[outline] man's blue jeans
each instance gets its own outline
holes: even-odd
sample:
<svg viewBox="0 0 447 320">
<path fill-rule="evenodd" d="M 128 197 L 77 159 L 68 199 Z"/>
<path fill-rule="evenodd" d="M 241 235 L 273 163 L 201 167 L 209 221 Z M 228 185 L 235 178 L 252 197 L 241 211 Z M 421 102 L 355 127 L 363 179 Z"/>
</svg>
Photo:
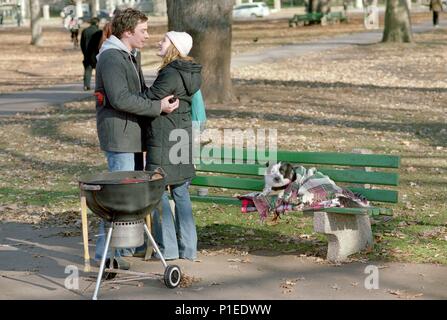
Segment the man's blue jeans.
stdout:
<svg viewBox="0 0 447 320">
<path fill-rule="evenodd" d="M 182 184 L 170 186 L 171 190 L 171 195 L 175 203 L 175 220 L 170 207 L 167 191 L 162 195 L 162 215 L 156 210 L 153 211 L 153 220 L 152 224 L 155 241 L 159 247 L 162 254 L 165 259 L 175 259 L 179 258 L 193 260 L 197 258 L 197 236 L 195 223 L 192 212 L 192 206 L 188 189 L 189 185 L 189 181 Z"/>
<path fill-rule="evenodd" d="M 105 152 L 107 159 L 108 165 L 108 169 L 110 172 L 121 171 L 134 171 L 135 166 L 134 157 L 134 153 L 128 153 L 112 152 L 109 151 Z M 95 256 L 95 260 L 100 261 L 102 257 L 104 251 L 106 238 L 106 232 L 105 228 L 106 222 L 102 218 L 99 224 L 99 229 L 98 238 L 96 243 Z M 115 249 L 115 257 L 126 256 L 132 256 L 135 250 L 136 249 Z M 110 247 L 107 255 L 108 259 L 111 255 Z"/>
</svg>

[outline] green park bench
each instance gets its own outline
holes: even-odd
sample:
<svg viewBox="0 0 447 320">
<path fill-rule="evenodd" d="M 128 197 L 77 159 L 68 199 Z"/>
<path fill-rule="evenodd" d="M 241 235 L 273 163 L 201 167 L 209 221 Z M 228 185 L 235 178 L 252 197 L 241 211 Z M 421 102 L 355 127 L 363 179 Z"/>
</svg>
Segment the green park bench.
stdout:
<svg viewBox="0 0 447 320">
<path fill-rule="evenodd" d="M 361 194 L 367 198 L 373 206 L 366 208 L 330 208 L 322 210 L 302 212 L 306 215 L 313 215 L 314 231 L 328 235 L 329 240 L 327 259 L 331 261 L 343 261 L 351 254 L 358 252 L 373 245 L 370 216 L 387 215 L 392 215 L 392 209 L 381 204 L 392 204 L 398 202 L 398 191 L 390 188 L 399 184 L 399 177 L 397 171 L 400 165 L 400 156 L 389 155 L 356 153 L 277 151 L 277 160 L 303 165 L 308 168 L 315 166 L 317 170 L 327 175 L 339 185 Z M 201 163 L 196 165 L 197 176 L 193 179 L 191 185 L 201 187 L 212 188 L 206 195 L 191 195 L 191 200 L 206 203 L 241 205 L 241 200 L 231 195 L 228 189 L 237 190 L 239 195 L 255 191 L 262 191 L 264 187 L 263 173 L 266 161 L 250 161 L 257 164 L 247 163 L 247 156 L 252 159 L 252 151 L 232 149 L 232 151 L 212 156 L 216 163 L 212 163 L 202 156 Z M 241 160 L 237 163 L 234 158 Z"/>
<path fill-rule="evenodd" d="M 301 15 L 296 14 L 290 19 L 289 20 L 289 27 L 293 27 L 293 23 L 296 26 L 303 26 L 312 23 L 320 23 L 323 16 L 323 14 L 321 13 L 309 13 Z"/>
<path fill-rule="evenodd" d="M 342 12 L 331 12 L 329 13 L 325 16 L 328 23 L 330 24 L 334 24 L 344 22 L 348 22 L 348 19 L 345 13 L 341 11 Z"/>
<path fill-rule="evenodd" d="M 333 24 L 343 22 L 348 22 L 348 19 L 344 12 L 331 12 L 325 15 L 322 13 L 309 13 L 301 15 L 294 15 L 289 21 L 289 27 L 298 26 L 302 26 L 307 25 L 311 23 L 322 23 L 322 20 L 326 20 L 326 24 L 327 23 Z"/>
</svg>

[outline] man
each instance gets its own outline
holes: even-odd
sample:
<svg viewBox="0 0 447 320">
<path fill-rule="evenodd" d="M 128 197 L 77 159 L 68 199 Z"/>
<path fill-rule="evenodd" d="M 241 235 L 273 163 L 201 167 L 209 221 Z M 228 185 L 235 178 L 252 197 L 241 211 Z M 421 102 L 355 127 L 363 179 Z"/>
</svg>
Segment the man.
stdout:
<svg viewBox="0 0 447 320">
<path fill-rule="evenodd" d="M 102 33 L 98 27 L 99 19 L 95 17 L 90 20 L 90 26 L 83 30 L 81 36 L 80 44 L 81 48 L 84 58 L 83 62 L 84 70 L 84 75 L 83 79 L 84 83 L 84 90 L 86 91 L 90 90 L 90 87 L 92 72 L 96 65 L 96 55 L 98 52 L 99 40 L 101 39 Z"/>
<path fill-rule="evenodd" d="M 145 117 L 156 117 L 162 113 L 170 113 L 178 108 L 179 102 L 177 98 L 173 103 L 168 103 L 173 96 L 168 96 L 159 101 L 152 101 L 142 97 L 146 87 L 142 71 L 135 57 L 137 49 L 142 49 L 149 36 L 147 31 L 148 19 L 142 12 L 129 8 L 115 16 L 112 22 L 112 35 L 103 44 L 97 57 L 95 94 L 97 98 L 96 105 L 97 129 L 101 149 L 106 153 L 109 171 L 134 171 L 134 153 L 143 151 L 145 140 L 145 131 L 140 124 Z M 100 225 L 100 235 L 97 242 L 95 260 L 99 261 L 102 257 L 105 245 L 104 228 L 103 220 Z M 117 263 L 124 269 L 128 269 L 128 263 L 120 258 Z M 117 250 L 116 256 L 133 254 L 128 251 Z"/>
<path fill-rule="evenodd" d="M 439 18 L 440 12 L 442 12 L 443 11 L 442 2 L 441 0 L 430 0 L 430 10 L 433 11 L 433 23 L 434 27 L 439 27 Z"/>
</svg>

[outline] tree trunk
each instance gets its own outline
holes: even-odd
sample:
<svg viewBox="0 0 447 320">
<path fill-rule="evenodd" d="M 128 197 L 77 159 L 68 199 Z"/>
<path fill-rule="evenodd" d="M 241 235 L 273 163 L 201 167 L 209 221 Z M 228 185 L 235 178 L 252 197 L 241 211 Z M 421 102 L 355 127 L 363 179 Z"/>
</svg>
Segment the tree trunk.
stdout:
<svg viewBox="0 0 447 320">
<path fill-rule="evenodd" d="M 153 12 L 155 16 L 166 16 L 166 0 L 153 0 Z"/>
<path fill-rule="evenodd" d="M 305 5 L 306 13 L 314 13 L 318 12 L 318 8 L 319 0 L 308 0 Z"/>
<path fill-rule="evenodd" d="M 32 37 L 31 42 L 31 44 L 37 46 L 41 45 L 42 41 L 42 35 L 41 16 L 41 12 L 40 1 L 38 0 L 29 0 L 30 4 L 30 11 L 31 33 Z"/>
<path fill-rule="evenodd" d="M 410 15 L 407 4 L 407 0 L 387 0 L 386 10 L 385 15 L 385 23 L 383 37 L 382 42 L 412 42 L 413 38 L 411 26 L 411 22 Z"/>
<path fill-rule="evenodd" d="M 281 9 L 281 0 L 274 0 L 274 9 L 278 11 L 282 10 Z"/>
<path fill-rule="evenodd" d="M 91 10 L 91 16 L 93 17 L 97 17 L 98 12 L 97 11 L 98 7 L 99 9 L 99 0 L 91 0 L 90 4 Z"/>
<path fill-rule="evenodd" d="M 232 8 L 235 0 L 167 0 L 168 24 L 169 31 L 184 31 L 189 33 L 193 38 L 193 48 L 190 54 L 199 63 L 203 64 L 202 74 L 203 80 L 201 89 L 207 102 L 214 103 L 222 103 L 235 100 L 232 87 L 230 70 L 231 64 L 232 18 Z"/>
<path fill-rule="evenodd" d="M 326 14 L 330 12 L 330 0 L 319 0 L 318 3 L 317 8 L 317 12 L 321 13 Z"/>
<path fill-rule="evenodd" d="M 322 13 L 327 14 L 330 10 L 330 0 L 306 0 L 305 3 L 305 9 L 306 13 Z"/>
</svg>

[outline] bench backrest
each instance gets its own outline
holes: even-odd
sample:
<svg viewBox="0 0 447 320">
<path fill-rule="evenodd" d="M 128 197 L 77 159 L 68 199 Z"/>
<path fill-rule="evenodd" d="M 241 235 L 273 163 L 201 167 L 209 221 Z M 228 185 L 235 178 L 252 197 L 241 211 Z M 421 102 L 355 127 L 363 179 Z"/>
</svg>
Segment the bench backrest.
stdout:
<svg viewBox="0 0 447 320">
<path fill-rule="evenodd" d="M 390 172 L 390 169 L 397 169 L 400 165 L 400 157 L 392 155 L 321 152 L 303 152 L 277 151 L 277 161 L 283 161 L 302 165 L 307 168 L 316 167 L 320 171 L 328 176 L 337 183 L 363 195 L 370 201 L 394 203 L 398 202 L 398 190 L 383 189 L 383 186 L 397 186 L 399 182 L 398 172 Z M 200 164 L 196 165 L 197 176 L 192 181 L 191 185 L 253 191 L 261 191 L 264 186 L 263 174 L 266 167 L 266 160 L 260 160 L 255 150 L 227 149 L 213 154 L 211 150 L 209 157 L 202 157 Z M 369 166 L 372 171 L 358 170 Z M 375 188 L 364 188 L 365 184 L 373 186 Z M 263 159 L 265 154 L 261 150 L 260 154 Z M 210 163 L 211 157 L 215 163 Z"/>
</svg>

